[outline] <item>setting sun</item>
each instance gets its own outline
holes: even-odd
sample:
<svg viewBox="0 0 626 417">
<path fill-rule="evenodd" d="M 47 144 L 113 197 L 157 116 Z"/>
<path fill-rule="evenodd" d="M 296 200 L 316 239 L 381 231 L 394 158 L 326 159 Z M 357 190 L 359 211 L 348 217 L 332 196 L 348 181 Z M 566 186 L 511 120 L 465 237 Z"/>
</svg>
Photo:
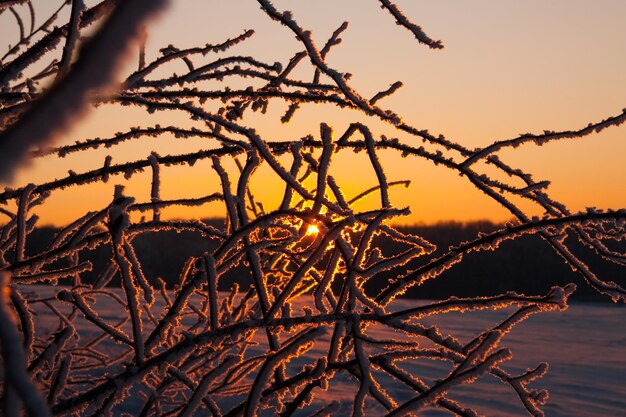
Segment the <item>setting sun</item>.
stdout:
<svg viewBox="0 0 626 417">
<path fill-rule="evenodd" d="M 312 224 L 308 226 L 306 234 L 309 235 L 315 235 L 319 233 L 319 228 L 317 225 L 313 224 Z"/>
</svg>

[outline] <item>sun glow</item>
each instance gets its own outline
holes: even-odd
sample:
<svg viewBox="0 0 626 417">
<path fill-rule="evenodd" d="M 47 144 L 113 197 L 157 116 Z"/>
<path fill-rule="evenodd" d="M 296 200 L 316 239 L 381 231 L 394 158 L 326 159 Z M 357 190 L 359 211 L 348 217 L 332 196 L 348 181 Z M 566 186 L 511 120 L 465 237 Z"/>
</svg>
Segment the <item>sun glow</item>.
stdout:
<svg viewBox="0 0 626 417">
<path fill-rule="evenodd" d="M 317 225 L 313 224 L 312 224 L 308 226 L 306 234 L 309 235 L 315 235 L 319 233 L 319 228 Z"/>
</svg>

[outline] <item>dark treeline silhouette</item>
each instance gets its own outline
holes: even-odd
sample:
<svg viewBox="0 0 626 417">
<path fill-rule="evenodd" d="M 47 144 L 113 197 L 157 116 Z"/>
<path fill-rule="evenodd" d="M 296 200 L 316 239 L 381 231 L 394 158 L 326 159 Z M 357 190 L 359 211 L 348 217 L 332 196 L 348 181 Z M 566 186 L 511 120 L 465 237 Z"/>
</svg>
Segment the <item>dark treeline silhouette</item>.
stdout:
<svg viewBox="0 0 626 417">
<path fill-rule="evenodd" d="M 409 289 L 404 297 L 428 299 L 444 299 L 451 296 L 466 297 L 494 295 L 509 291 L 531 294 L 545 293 L 554 285 L 563 285 L 572 281 L 579 286 L 573 298 L 580 300 L 608 301 L 590 287 L 581 284 L 579 276 L 557 255 L 548 249 L 545 241 L 537 235 L 527 235 L 514 240 L 504 242 L 494 251 L 478 251 L 466 255 L 463 262 L 452 267 L 435 279 L 426 280 L 423 284 Z M 217 241 L 189 231 L 175 232 L 165 232 L 140 234 L 132 241 L 147 278 L 154 283 L 161 277 L 170 289 L 180 282 L 179 277 L 184 264 L 190 255 L 198 256 L 216 249 Z M 464 223 L 452 221 L 429 225 L 401 226 L 399 230 L 424 237 L 436 245 L 438 249 L 431 255 L 414 258 L 407 266 L 413 269 L 438 257 L 450 247 L 475 238 L 479 232 L 488 233 L 503 226 L 487 221 Z M 596 270 L 601 277 L 619 282 L 626 282 L 626 271 L 618 266 L 602 260 L 573 239 L 568 242 L 574 253 Z M 93 262 L 93 271 L 82 275 L 86 283 L 97 279 L 95 271 L 102 271 L 111 258 L 110 248 L 101 246 L 94 250 L 85 251 L 80 260 Z M 26 250 L 31 255 L 41 252 L 51 243 L 58 230 L 53 227 L 41 227 L 30 234 Z M 219 290 L 230 290 L 235 282 L 242 291 L 247 289 L 252 281 L 247 268 L 240 266 L 219 282 Z M 402 271 L 384 271 L 366 287 L 369 294 L 378 293 L 389 281 L 402 276 Z M 393 240 L 379 238 L 376 244 L 384 253 L 399 253 L 401 245 Z M 205 219 L 204 223 L 223 229 L 224 222 L 220 219 Z M 119 287 L 119 277 L 115 277 L 111 284 Z M 70 284 L 71 280 L 66 278 L 65 283 Z"/>
</svg>

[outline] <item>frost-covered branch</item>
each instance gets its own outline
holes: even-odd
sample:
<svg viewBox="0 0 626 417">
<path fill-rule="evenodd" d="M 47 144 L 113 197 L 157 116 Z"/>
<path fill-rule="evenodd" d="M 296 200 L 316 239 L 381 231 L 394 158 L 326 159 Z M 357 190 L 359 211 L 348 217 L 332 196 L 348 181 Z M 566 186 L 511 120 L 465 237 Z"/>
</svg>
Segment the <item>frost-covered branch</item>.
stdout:
<svg viewBox="0 0 626 417">
<path fill-rule="evenodd" d="M 531 235 L 541 237 L 589 286 L 622 302 L 626 297 L 624 284 L 599 275 L 569 242 L 576 238 L 599 259 L 622 269 L 626 264 L 626 213 L 623 209 L 574 212 L 551 196 L 549 178 L 539 179 L 496 156 L 499 150 L 531 142 L 539 143 L 583 137 L 623 123 L 626 112 L 576 131 L 548 132 L 499 141 L 477 150 L 412 125 L 378 104 L 402 86 L 402 81 L 361 92 L 352 87 L 349 74 L 330 65 L 327 57 L 349 28 L 344 21 L 318 49 L 313 36 L 290 12 L 279 11 L 270 1 L 258 0 L 264 13 L 294 34 L 300 45 L 283 62 L 232 51 L 255 33 L 249 29 L 218 43 L 181 48 L 163 44 L 154 58 L 152 39 L 142 35 L 146 18 L 164 2 L 104 0 L 90 7 L 76 0 L 64 3 L 37 27 L 33 8 L 11 9 L 16 2 L 0 1 L 0 11 L 14 12 L 18 42 L 5 53 L 0 71 L 0 151 L 5 159 L 4 176 L 8 177 L 23 158 L 91 157 L 91 152 L 110 148 L 112 154 L 79 171 L 72 166 L 65 176 L 28 185 L 13 184 L 0 193 L 0 270 L 10 277 L 0 319 L 6 376 L 1 382 L 8 410 L 16 414 L 20 401 L 33 416 L 49 408 L 53 415 L 116 415 L 131 411 L 141 416 L 329 415 L 335 413 L 405 415 L 433 406 L 460 416 L 478 416 L 478 412 L 452 399 L 458 386 L 477 382 L 485 374 L 493 375 L 519 397 L 519 408 L 539 417 L 548 394 L 529 385 L 548 370 L 544 364 L 516 375 L 499 364 L 512 358 L 502 338 L 531 315 L 565 310 L 575 285 L 555 286 L 542 295 L 513 292 L 461 298 L 451 293 L 441 300 L 415 303 L 398 300 L 410 287 L 434 279 L 446 279 L 445 271 L 466 260 L 468 253 L 497 250 L 501 243 Z M 396 179 L 388 156 L 426 162 L 456 174 L 511 213 L 516 221 L 440 250 L 427 238 L 396 227 L 411 210 L 397 206 L 394 191 L 411 192 L 414 173 Z M 119 133 L 73 138 L 71 142 L 54 144 L 49 139 L 87 104 L 110 107 L 132 106 L 133 111 L 166 116 L 169 123 L 120 128 Z M 76 216 L 41 247 L 37 244 L 38 216 L 61 192 L 90 193 L 92 183 L 116 191 L 112 202 Z M 316 120 L 319 131 L 297 136 L 260 130 L 255 123 L 278 111 L 280 122 L 297 121 L 299 109 L 315 105 L 350 115 L 344 127 L 333 120 Z M 503 312 L 504 319 L 463 334 L 445 332 L 430 319 L 456 312 L 472 315 L 486 310 Z M 172 194 L 169 175 L 178 170 L 200 169 L 212 179 L 192 184 L 193 195 Z M 382 8 L 431 49 L 443 48 L 390 1 L 379 0 Z M 207 221 L 171 217 L 172 207 L 218 210 L 223 218 Z M 374 179 L 355 188 L 342 175 L 345 153 L 362 153 L 352 177 Z M 140 36 L 139 63 L 125 75 L 118 71 L 132 44 Z M 426 359 L 447 372 L 434 381 L 411 361 Z M 117 147 L 132 140 L 143 153 L 118 161 Z M 124 185 L 144 179 L 142 200 L 123 194 Z M 353 397 L 327 401 L 347 379 L 353 384 Z M 172 236 L 172 242 L 146 251 L 145 243 L 160 242 L 159 235 Z M 164 154 L 159 145 L 184 144 L 185 151 Z M 163 259 L 174 273 L 153 269 Z M 390 379 L 404 388 L 402 394 L 386 386 Z M 263 171 L 273 174 L 274 184 L 261 181 Z M 304 70 L 314 70 L 312 80 L 299 79 Z M 83 42 L 80 37 L 96 32 L 95 38 Z"/>
<path fill-rule="evenodd" d="M 77 116 L 84 113 L 89 102 L 88 94 L 94 90 L 101 91 L 107 88 L 115 81 L 116 73 L 124 63 L 132 40 L 137 34 L 139 25 L 154 15 L 167 1 L 163 0 L 149 2 L 136 0 L 126 2 L 119 5 L 106 23 L 94 38 L 83 48 L 83 52 L 71 71 L 71 75 L 64 78 L 40 100 L 17 122 L 0 134 L 0 177 L 6 179 L 11 178 L 13 171 L 17 165 L 23 163 L 29 147 L 54 141 L 60 130 L 65 129 L 74 121 L 78 120 Z"/>
</svg>

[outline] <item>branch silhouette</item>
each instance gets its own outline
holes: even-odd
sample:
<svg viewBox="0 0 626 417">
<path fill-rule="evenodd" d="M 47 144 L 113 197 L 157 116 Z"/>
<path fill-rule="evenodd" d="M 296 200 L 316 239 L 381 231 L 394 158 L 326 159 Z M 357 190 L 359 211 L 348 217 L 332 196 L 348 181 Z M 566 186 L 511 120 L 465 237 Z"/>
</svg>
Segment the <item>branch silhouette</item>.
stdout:
<svg viewBox="0 0 626 417">
<path fill-rule="evenodd" d="M 79 0 L 64 3 L 37 27 L 31 2 L 0 0 L 0 13 L 8 9 L 15 17 L 20 41 L 5 52 L 0 72 L 0 178 L 7 179 L 30 160 L 85 156 L 102 161 L 59 178 L 8 187 L 0 194 L 0 212 L 6 220 L 0 227 L 0 265 L 1 281 L 0 334 L 5 370 L 0 386 L 6 416 L 116 415 L 123 413 L 144 416 L 370 415 L 409 416 L 431 406 L 462 416 L 477 416 L 479 412 L 453 398 L 457 387 L 479 382 L 486 374 L 497 378 L 519 398 L 519 406 L 534 416 L 542 416 L 548 392 L 529 387 L 548 371 L 544 363 L 517 375 L 506 370 L 514 355 L 502 338 L 531 315 L 565 310 L 576 284 L 554 285 L 543 294 L 505 293 L 463 298 L 450 294 L 443 300 L 407 303 L 400 298 L 408 289 L 433 279 L 445 279 L 444 272 L 466 261 L 469 253 L 495 251 L 503 242 L 531 235 L 541 237 L 580 277 L 581 282 L 617 302 L 626 302 L 626 288 L 602 275 L 572 247 L 573 237 L 601 259 L 626 268 L 626 254 L 618 243 L 626 239 L 626 210 L 590 210 L 576 213 L 549 195 L 550 179 L 539 179 L 498 157 L 498 151 L 528 143 L 539 144 L 581 138 L 624 123 L 626 112 L 576 130 L 525 134 L 476 149 L 412 125 L 379 104 L 403 87 L 400 81 L 366 93 L 352 87 L 348 73 L 332 66 L 328 58 L 350 26 L 344 21 L 319 48 L 312 35 L 291 12 L 278 10 L 269 0 L 257 0 L 263 13 L 299 42 L 288 62 L 270 62 L 235 51 L 255 35 L 251 28 L 216 43 L 183 48 L 162 44 L 155 57 L 140 39 L 143 28 L 167 2 L 103 0 L 88 8 Z M 394 204 L 395 191 L 410 192 L 411 179 L 394 178 L 383 153 L 430 163 L 457 174 L 510 212 L 515 220 L 491 232 L 440 249 L 423 236 L 400 230 L 391 220 L 408 215 L 411 209 Z M 43 249 L 32 244 L 41 227 L 36 212 L 65 189 L 88 193 L 93 184 L 111 188 L 111 200 L 61 227 Z M 77 138 L 73 143 L 56 143 L 60 131 L 78 122 L 92 106 L 129 107 L 169 121 L 127 128 L 115 134 Z M 261 132 L 254 123 L 277 107 L 281 123 L 293 122 L 306 105 L 319 105 L 356 114 L 343 129 L 319 119 L 319 130 L 302 137 L 275 138 Z M 469 340 L 428 323 L 435 316 L 496 310 L 507 313 L 500 320 L 473 331 Z M 200 161 L 211 181 L 191 187 L 198 193 L 166 198 L 172 167 L 186 171 Z M 354 192 L 334 173 L 348 151 L 366 155 L 357 175 L 368 172 L 374 180 Z M 391 1 L 379 0 L 380 7 L 430 50 L 444 48 Z M 204 209 L 207 204 L 221 209 L 221 221 L 169 218 L 169 208 L 180 206 Z M 188 251 L 174 276 L 158 276 L 147 265 L 156 258 L 168 260 L 174 249 Z M 132 142 L 148 149 L 148 156 L 120 160 L 92 152 L 120 149 Z M 140 245 L 171 233 L 181 237 L 181 249 L 164 245 L 146 255 Z M 331 402 L 328 393 L 350 378 L 353 397 Z M 444 371 L 436 381 L 411 361 L 430 359 Z M 148 182 L 143 198 L 130 196 L 130 179 Z M 279 188 L 257 182 L 261 170 L 271 171 L 279 183 Z M 167 154 L 156 153 L 158 143 L 173 143 L 185 150 Z M 271 207 L 264 198 L 271 186 L 279 201 Z M 188 249 L 183 237 L 192 235 L 201 239 Z M 381 123 L 398 137 L 378 133 Z M 139 64 L 129 71 L 125 64 L 136 57 Z M 195 140 L 201 144 L 199 151 L 186 146 Z M 104 266 L 93 254 L 104 253 Z"/>
</svg>

